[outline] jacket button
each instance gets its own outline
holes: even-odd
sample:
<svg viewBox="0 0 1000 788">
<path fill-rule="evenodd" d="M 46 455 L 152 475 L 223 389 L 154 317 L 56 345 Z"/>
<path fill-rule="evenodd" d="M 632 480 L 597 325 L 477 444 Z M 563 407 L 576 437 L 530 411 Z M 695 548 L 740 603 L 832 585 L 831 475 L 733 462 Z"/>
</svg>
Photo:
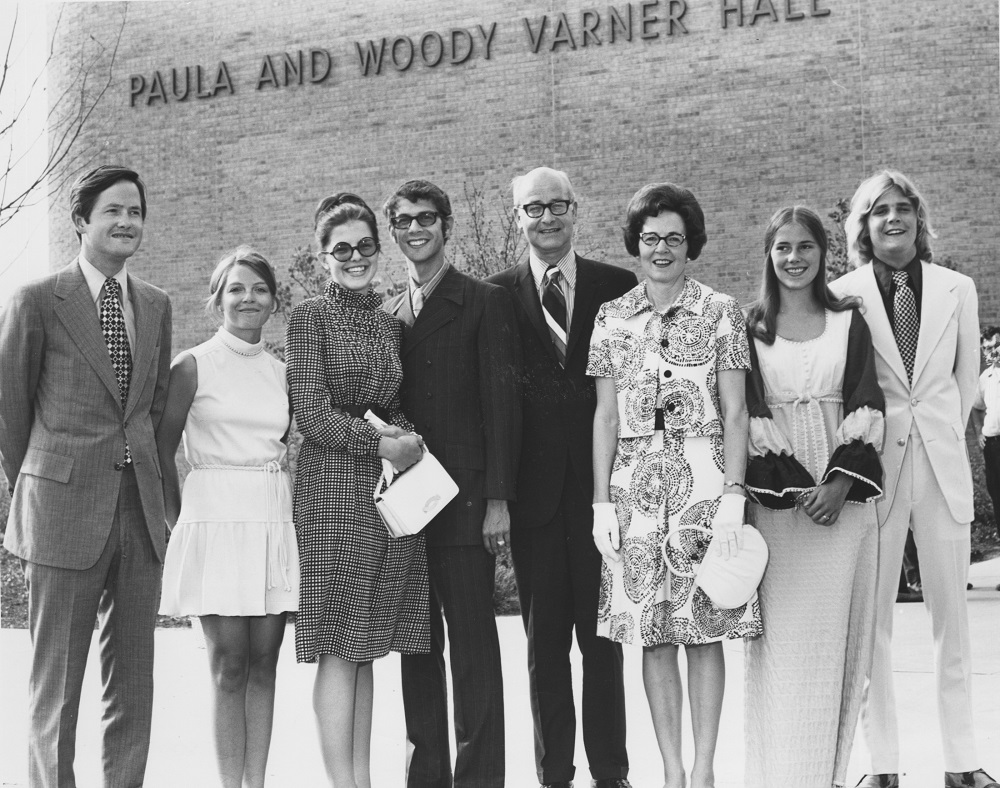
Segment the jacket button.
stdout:
<svg viewBox="0 0 1000 788">
<path fill-rule="evenodd" d="M 669 379 L 672 375 L 672 371 L 668 369 L 664 371 L 664 377 Z"/>
<path fill-rule="evenodd" d="M 900 446 L 904 446 L 906 442 L 907 441 L 903 438 L 899 438 L 898 440 L 897 438 L 897 445 Z"/>
<path fill-rule="evenodd" d="M 913 398 L 912 400 L 911 398 L 911 405 L 913 406 L 917 406 L 919 401 L 917 398 Z"/>
</svg>

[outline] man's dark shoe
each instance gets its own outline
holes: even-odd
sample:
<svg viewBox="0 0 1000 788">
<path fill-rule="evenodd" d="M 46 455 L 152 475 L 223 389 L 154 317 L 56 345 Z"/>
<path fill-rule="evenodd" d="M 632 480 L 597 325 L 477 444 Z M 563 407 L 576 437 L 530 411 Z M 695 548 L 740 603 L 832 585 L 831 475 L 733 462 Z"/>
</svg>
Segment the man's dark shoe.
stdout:
<svg viewBox="0 0 1000 788">
<path fill-rule="evenodd" d="M 573 783 L 570 781 L 560 781 L 556 782 L 540 784 L 539 788 L 573 788 Z"/>
<path fill-rule="evenodd" d="M 591 783 L 591 788 L 632 788 L 630 782 L 625 778 L 608 778 L 610 779 L 592 780 Z"/>
<path fill-rule="evenodd" d="M 1000 788 L 1000 784 L 991 777 L 982 769 L 978 769 L 970 772 L 955 773 L 945 772 L 945 788 Z"/>
<path fill-rule="evenodd" d="M 855 788 L 899 788 L 899 781 L 898 774 L 877 774 L 875 775 L 864 775 Z"/>
</svg>

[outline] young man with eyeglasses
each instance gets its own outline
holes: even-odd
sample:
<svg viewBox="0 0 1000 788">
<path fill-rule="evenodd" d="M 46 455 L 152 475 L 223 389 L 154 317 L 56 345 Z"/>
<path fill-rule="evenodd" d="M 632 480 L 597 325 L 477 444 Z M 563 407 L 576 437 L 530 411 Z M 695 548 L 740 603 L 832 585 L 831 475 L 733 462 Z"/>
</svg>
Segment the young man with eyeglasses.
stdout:
<svg viewBox="0 0 1000 788">
<path fill-rule="evenodd" d="M 407 788 L 503 788 L 505 782 L 504 709 L 500 650 L 493 608 L 496 557 L 508 550 L 510 521 L 507 503 L 515 499 L 517 465 L 521 436 L 520 350 L 510 295 L 503 289 L 474 279 L 458 271 L 445 260 L 445 247 L 455 223 L 447 193 L 428 181 L 412 180 L 401 185 L 383 206 L 392 237 L 407 261 L 407 288 L 384 306 L 405 324 L 401 355 L 403 367 L 402 409 L 459 486 L 459 495 L 425 528 L 430 588 L 431 654 L 401 656 L 404 709 L 410 750 L 407 772 Z M 454 724 L 457 752 L 453 770 L 449 748 L 447 687 L 443 654 L 445 620 L 448 628 L 454 696 Z"/>
<path fill-rule="evenodd" d="M 598 307 L 635 287 L 636 275 L 624 269 L 583 258 L 572 247 L 578 207 L 567 173 L 541 166 L 512 181 L 515 218 L 529 245 L 529 259 L 488 279 L 513 295 L 524 365 L 523 436 L 517 500 L 511 504 L 511 549 L 528 646 L 528 661 L 538 780 L 544 787 L 565 788 L 573 784 L 576 724 L 570 656 L 574 630 L 583 658 L 583 736 L 593 782 L 597 788 L 628 787 L 621 646 L 595 634 L 602 562 L 592 536 L 593 510 L 592 438 L 596 398 L 594 380 L 585 374 L 591 335 Z"/>
</svg>

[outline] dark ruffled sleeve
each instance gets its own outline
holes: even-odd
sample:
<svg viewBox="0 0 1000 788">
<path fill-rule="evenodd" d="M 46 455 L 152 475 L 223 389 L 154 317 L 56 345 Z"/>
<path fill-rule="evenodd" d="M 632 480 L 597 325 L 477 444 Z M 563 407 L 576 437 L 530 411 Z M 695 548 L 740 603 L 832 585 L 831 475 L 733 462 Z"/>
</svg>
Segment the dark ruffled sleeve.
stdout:
<svg viewBox="0 0 1000 788">
<path fill-rule="evenodd" d="M 772 414 L 766 402 L 764 385 L 756 350 L 757 339 L 751 336 L 749 343 L 751 369 L 746 378 L 746 399 L 750 422 L 750 431 L 747 468 L 744 482 L 747 493 L 755 502 L 769 509 L 793 509 L 799 494 L 816 486 L 815 480 L 794 456 L 790 444 L 774 423 Z"/>
<path fill-rule="evenodd" d="M 833 453 L 822 481 L 828 480 L 833 472 L 839 471 L 853 478 L 854 482 L 846 500 L 857 502 L 871 502 L 882 495 L 883 471 L 879 457 L 884 437 L 885 398 L 878 384 L 874 351 L 869 329 L 860 311 L 856 309 L 852 313 L 843 386 L 844 420 L 837 432 L 839 446 Z"/>
</svg>

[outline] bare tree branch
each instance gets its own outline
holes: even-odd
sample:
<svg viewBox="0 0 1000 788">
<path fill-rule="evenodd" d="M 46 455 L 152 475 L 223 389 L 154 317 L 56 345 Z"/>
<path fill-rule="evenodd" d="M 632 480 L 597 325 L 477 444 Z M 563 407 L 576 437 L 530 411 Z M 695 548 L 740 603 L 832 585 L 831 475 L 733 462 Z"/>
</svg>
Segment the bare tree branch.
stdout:
<svg viewBox="0 0 1000 788">
<path fill-rule="evenodd" d="M 18 155 L 13 152 L 13 145 L 0 177 L 0 229 L 12 220 L 19 210 L 37 200 L 58 192 L 69 178 L 86 163 L 79 148 L 81 137 L 103 98 L 113 83 L 114 69 L 126 22 L 128 6 L 124 4 L 120 23 L 110 48 L 91 35 L 88 40 L 96 47 L 96 52 L 88 55 L 86 43 L 81 46 L 79 63 L 69 83 L 49 105 L 45 125 Z M 40 79 L 55 57 L 55 44 L 63 12 L 61 8 L 53 29 L 45 62 L 33 81 L 26 95 L 10 118 L 0 129 L 0 141 L 12 134 L 16 125 L 24 120 L 25 109 L 39 85 Z M 23 163 L 34 147 L 48 136 L 48 149 L 44 164 L 12 195 L 8 195 L 8 179 L 13 170 Z M 10 66 L 15 32 L 13 28 L 6 52 L 0 86 L 2 93 Z M 100 74 L 96 88 L 91 87 L 92 78 Z M 39 193 L 47 180 L 48 188 L 44 195 Z"/>
</svg>

